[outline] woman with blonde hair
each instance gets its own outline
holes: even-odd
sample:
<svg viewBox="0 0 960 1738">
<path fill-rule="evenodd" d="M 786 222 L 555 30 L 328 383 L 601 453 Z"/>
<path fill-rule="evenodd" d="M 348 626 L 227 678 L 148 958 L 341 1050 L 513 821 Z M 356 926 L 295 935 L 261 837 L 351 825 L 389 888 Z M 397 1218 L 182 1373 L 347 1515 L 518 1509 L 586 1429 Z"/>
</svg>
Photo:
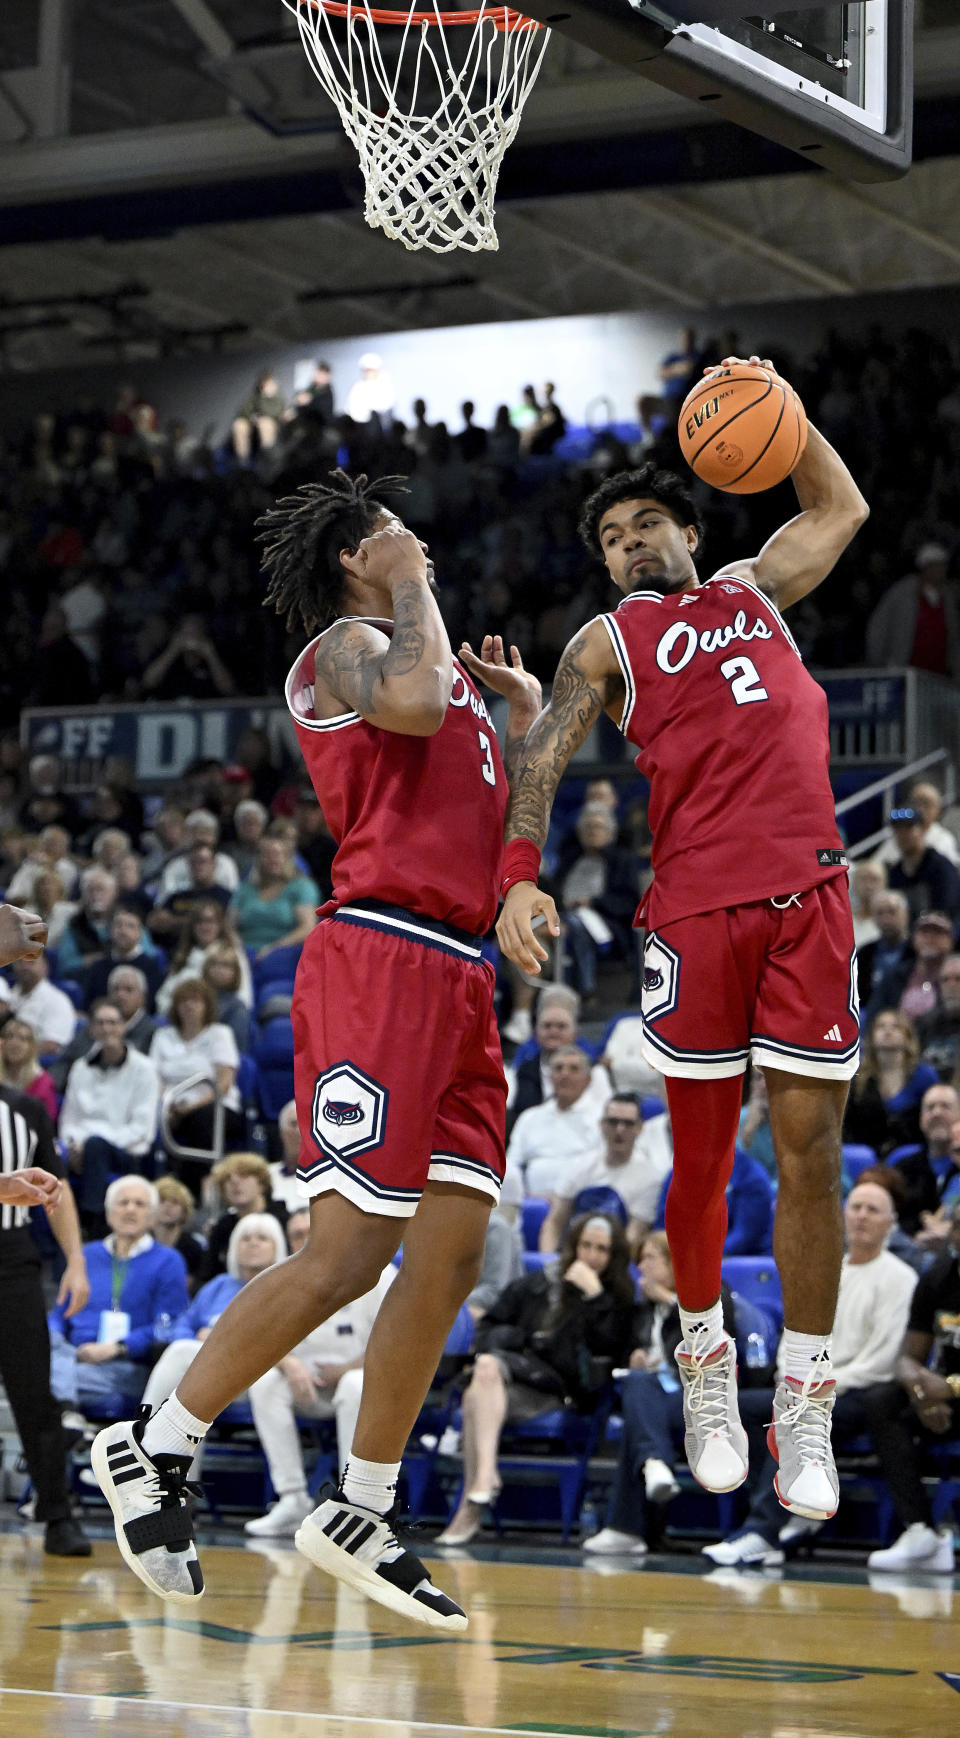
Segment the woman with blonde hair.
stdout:
<svg viewBox="0 0 960 1738">
<path fill-rule="evenodd" d="M 205 1244 L 188 1230 L 188 1225 L 196 1210 L 196 1200 L 192 1193 L 180 1179 L 168 1174 L 158 1179 L 155 1186 L 158 1198 L 151 1229 L 156 1242 L 175 1249 L 183 1257 L 188 1273 L 188 1289 L 192 1295 L 196 1289 L 205 1252 Z"/>
<path fill-rule="evenodd" d="M 231 941 L 221 940 L 206 949 L 200 976 L 214 991 L 218 1021 L 228 1026 L 235 1036 L 239 1051 L 244 1052 L 249 1048 L 251 1019 L 250 1008 L 240 994 L 241 978 L 240 956 L 236 946 Z"/>
<path fill-rule="evenodd" d="M 298 871 L 290 841 L 268 833 L 258 844 L 254 868 L 232 895 L 229 908 L 244 946 L 255 949 L 257 959 L 265 958 L 277 948 L 300 946 L 314 926 L 320 897 L 316 884 Z"/>
<path fill-rule="evenodd" d="M 59 1112 L 59 1106 L 55 1085 L 49 1073 L 39 1065 L 36 1034 L 25 1021 L 12 1017 L 4 1025 L 0 1033 L 0 1083 L 35 1099 L 45 1107 L 55 1125 Z"/>
<path fill-rule="evenodd" d="M 920 1048 L 915 1026 L 909 1017 L 896 1009 L 881 1009 L 867 1028 L 860 1066 L 852 1084 L 843 1124 L 843 1141 L 870 1145 L 881 1158 L 898 1146 L 921 1141 L 919 1114 L 923 1094 L 940 1079 L 934 1067 L 920 1060 Z"/>
<path fill-rule="evenodd" d="M 159 1012 L 168 1015 L 174 992 L 183 979 L 201 977 L 208 949 L 217 944 L 226 943 L 234 949 L 237 955 L 240 977 L 238 993 L 242 1002 L 248 1007 L 252 1007 L 253 995 L 249 962 L 244 948 L 235 933 L 229 913 L 215 900 L 200 900 L 192 910 L 171 958 L 169 971 L 156 996 L 156 1005 Z"/>
<path fill-rule="evenodd" d="M 50 868 L 42 870 L 34 881 L 31 906 L 46 922 L 48 947 L 55 948 L 58 940 L 78 910 L 78 905 L 67 898 L 64 880 L 58 870 Z"/>
<path fill-rule="evenodd" d="M 211 1182 L 224 1205 L 224 1211 L 207 1228 L 207 1247 L 202 1268 L 202 1277 L 206 1280 L 225 1268 L 230 1237 L 239 1220 L 251 1213 L 268 1213 L 284 1228 L 288 1212 L 284 1204 L 272 1197 L 270 1168 L 266 1160 L 254 1152 L 233 1152 L 220 1161 L 211 1171 Z"/>
</svg>

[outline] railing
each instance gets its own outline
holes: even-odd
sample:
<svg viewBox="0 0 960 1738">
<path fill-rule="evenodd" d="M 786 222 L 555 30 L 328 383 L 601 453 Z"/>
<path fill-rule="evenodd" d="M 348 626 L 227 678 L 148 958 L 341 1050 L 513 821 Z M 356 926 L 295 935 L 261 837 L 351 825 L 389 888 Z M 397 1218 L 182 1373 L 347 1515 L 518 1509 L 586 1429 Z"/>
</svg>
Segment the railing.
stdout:
<svg viewBox="0 0 960 1738">
<path fill-rule="evenodd" d="M 868 785 L 836 804 L 837 819 L 867 801 L 911 780 L 932 766 L 946 763 L 945 800 L 949 806 L 955 799 L 955 769 L 946 749 L 940 748 Z M 868 856 L 891 836 L 891 828 L 886 824 L 875 832 L 847 847 L 848 857 L 853 860 Z"/>
<path fill-rule="evenodd" d="M 207 1074 L 197 1073 L 171 1087 L 163 1094 L 160 1111 L 160 1130 L 164 1145 L 170 1156 L 207 1162 L 211 1167 L 223 1157 L 225 1142 L 225 1105 L 222 1097 Z M 179 1142 L 173 1130 L 170 1113 L 180 1100 L 200 1086 L 212 1088 L 214 1108 L 212 1147 L 208 1149 L 189 1147 Z M 188 1103 L 186 1109 L 195 1108 Z"/>
</svg>

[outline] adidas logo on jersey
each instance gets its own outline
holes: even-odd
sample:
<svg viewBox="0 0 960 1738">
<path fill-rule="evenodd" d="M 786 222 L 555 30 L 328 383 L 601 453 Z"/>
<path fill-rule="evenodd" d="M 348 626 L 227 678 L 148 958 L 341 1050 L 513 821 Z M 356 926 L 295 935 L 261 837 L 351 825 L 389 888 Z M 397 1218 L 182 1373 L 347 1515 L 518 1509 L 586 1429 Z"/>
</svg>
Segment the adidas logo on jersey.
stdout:
<svg viewBox="0 0 960 1738">
<path fill-rule="evenodd" d="M 843 1039 L 840 1031 L 839 1026 L 835 1024 L 830 1030 L 823 1035 L 824 1041 L 839 1042 Z"/>
</svg>

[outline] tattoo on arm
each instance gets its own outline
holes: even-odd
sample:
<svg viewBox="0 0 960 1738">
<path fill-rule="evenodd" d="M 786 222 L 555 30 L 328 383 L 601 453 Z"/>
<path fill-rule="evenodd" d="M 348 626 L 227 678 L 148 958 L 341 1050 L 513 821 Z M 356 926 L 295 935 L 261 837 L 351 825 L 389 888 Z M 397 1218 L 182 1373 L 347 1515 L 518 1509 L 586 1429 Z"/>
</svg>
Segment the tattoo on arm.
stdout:
<svg viewBox="0 0 960 1738">
<path fill-rule="evenodd" d="M 567 763 L 589 734 L 605 703 L 605 695 L 586 674 L 583 663 L 586 636 L 583 632 L 572 641 L 562 658 L 555 677 L 550 702 L 540 714 L 520 747 L 518 766 L 511 783 L 511 798 L 506 831 L 506 838 L 526 837 L 542 849 L 547 839 L 552 801 Z"/>
<path fill-rule="evenodd" d="M 337 699 L 363 716 L 369 716 L 376 710 L 376 688 L 393 676 L 407 676 L 415 671 L 423 656 L 427 643 L 426 612 L 430 599 L 421 582 L 412 580 L 397 587 L 394 593 L 395 618 L 393 635 L 385 645 L 379 630 L 373 636 L 367 623 L 346 623 L 324 638 L 317 650 L 315 672 Z"/>
</svg>

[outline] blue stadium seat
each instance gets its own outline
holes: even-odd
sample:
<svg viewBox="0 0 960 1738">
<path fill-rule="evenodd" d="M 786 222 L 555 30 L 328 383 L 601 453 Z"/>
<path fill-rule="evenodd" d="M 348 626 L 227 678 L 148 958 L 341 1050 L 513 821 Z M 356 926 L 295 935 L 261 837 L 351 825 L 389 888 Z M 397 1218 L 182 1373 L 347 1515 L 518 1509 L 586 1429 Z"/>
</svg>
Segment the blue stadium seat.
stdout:
<svg viewBox="0 0 960 1738">
<path fill-rule="evenodd" d="M 774 1263 L 769 1256 L 735 1256 L 724 1259 L 722 1266 L 722 1276 L 732 1291 L 740 1297 L 760 1307 L 775 1324 L 778 1336 L 782 1327 L 783 1308 L 780 1278 Z"/>
<path fill-rule="evenodd" d="M 524 1199 L 521 1210 L 521 1224 L 524 1249 L 535 1251 L 538 1247 L 540 1229 L 549 1211 L 550 1204 L 548 1199 L 531 1196 Z"/>
<path fill-rule="evenodd" d="M 292 989 L 301 952 L 300 945 L 276 948 L 263 959 L 254 959 L 252 963 L 252 980 L 255 1000 L 259 1001 L 262 988 L 266 983 L 276 981 L 289 993 Z"/>
<path fill-rule="evenodd" d="M 572 1205 L 572 1214 L 574 1218 L 584 1213 L 607 1214 L 620 1220 L 625 1227 L 629 1220 L 629 1212 L 622 1198 L 614 1188 L 600 1184 L 582 1189 L 575 1198 Z"/>
<path fill-rule="evenodd" d="M 665 1113 L 666 1106 L 659 1097 L 651 1095 L 643 1098 L 641 1102 L 641 1113 L 644 1121 L 650 1120 Z"/>
<path fill-rule="evenodd" d="M 862 1171 L 877 1166 L 879 1161 L 875 1149 L 868 1145 L 859 1143 L 851 1143 L 842 1145 L 842 1166 L 851 1189 Z"/>
<path fill-rule="evenodd" d="M 289 1017 L 283 1016 L 268 1021 L 261 1029 L 254 1042 L 251 1054 L 256 1066 L 259 1088 L 260 1105 L 264 1116 L 268 1121 L 276 1121 L 282 1108 L 294 1095 L 293 1044 L 292 1026 Z"/>
<path fill-rule="evenodd" d="M 923 1150 L 922 1145 L 918 1143 L 901 1145 L 896 1148 L 886 1156 L 884 1163 L 888 1165 L 896 1165 L 901 1161 L 913 1156 Z"/>
<path fill-rule="evenodd" d="M 553 1255 L 542 1253 L 538 1250 L 523 1249 L 522 1258 L 525 1273 L 529 1273 L 541 1268 L 554 1259 Z"/>
<path fill-rule="evenodd" d="M 255 988 L 255 996 L 254 1013 L 257 1019 L 262 1019 L 264 1011 L 273 997 L 285 997 L 288 1005 L 293 992 L 293 980 L 280 977 L 271 977 L 264 980 L 259 987 Z"/>
</svg>

